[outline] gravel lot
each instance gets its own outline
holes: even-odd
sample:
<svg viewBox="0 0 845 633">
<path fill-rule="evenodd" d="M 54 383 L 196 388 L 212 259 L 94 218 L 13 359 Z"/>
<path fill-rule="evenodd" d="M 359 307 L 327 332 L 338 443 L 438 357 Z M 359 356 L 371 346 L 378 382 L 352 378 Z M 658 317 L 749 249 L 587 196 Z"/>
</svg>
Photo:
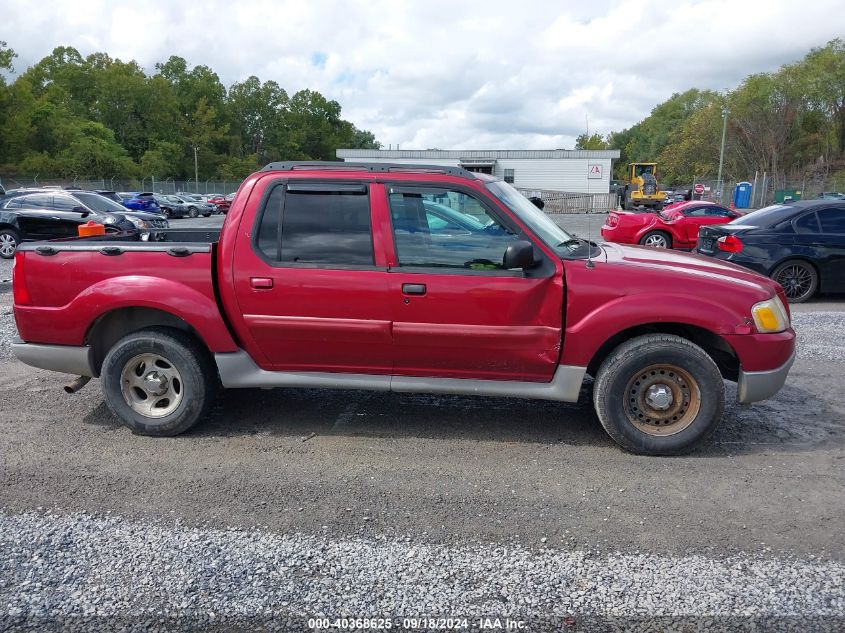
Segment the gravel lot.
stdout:
<svg viewBox="0 0 845 633">
<path fill-rule="evenodd" d="M 0 263 L 0 630 L 304 630 L 309 616 L 496 616 L 528 619 L 531 631 L 629 628 L 635 615 L 640 630 L 712 626 L 710 630 L 842 630 L 845 626 L 845 375 L 845 314 L 841 298 L 825 298 L 794 309 L 800 354 L 785 389 L 773 400 L 743 408 L 729 401 L 722 426 L 700 451 L 681 458 L 642 458 L 623 453 L 603 434 L 590 405 L 588 384 L 578 404 L 312 390 L 228 391 L 210 420 L 183 437 L 159 440 L 132 436 L 107 412 L 97 381 L 70 397 L 60 391 L 66 378 L 9 361 L 8 343 L 14 333 L 8 262 Z M 575 621 L 541 622 L 541 617 L 575 615 Z M 199 226 L 219 226 L 221 217 L 193 221 Z"/>
<path fill-rule="evenodd" d="M 648 616 L 656 625 L 675 617 L 719 616 L 722 624 L 752 623 L 770 630 L 786 630 L 800 621 L 805 630 L 832 630 L 845 623 L 845 564 L 827 560 L 800 561 L 740 556 L 719 559 L 697 556 L 673 557 L 635 552 L 627 554 L 496 545 L 449 547 L 425 545 L 411 540 L 339 540 L 320 535 L 278 535 L 259 530 L 206 530 L 171 524 L 129 522 L 118 518 L 28 513 L 14 516 L 0 514 L 0 605 L 0 628 L 62 615 L 62 629 L 90 630 L 91 622 L 132 621 L 135 627 L 159 624 L 161 618 L 178 614 L 184 624 L 202 628 L 241 621 L 276 630 L 307 629 L 308 617 L 394 617 L 404 606 L 404 616 L 430 614 L 447 617 L 508 617 L 532 622 L 531 630 L 548 630 L 536 620 L 579 613 L 579 618 Z"/>
</svg>

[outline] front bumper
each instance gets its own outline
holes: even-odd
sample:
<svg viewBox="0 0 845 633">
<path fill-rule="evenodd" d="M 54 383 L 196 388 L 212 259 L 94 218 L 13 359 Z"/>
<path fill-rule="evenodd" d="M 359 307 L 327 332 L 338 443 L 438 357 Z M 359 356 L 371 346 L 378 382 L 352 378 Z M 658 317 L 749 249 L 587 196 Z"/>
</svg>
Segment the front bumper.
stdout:
<svg viewBox="0 0 845 633">
<path fill-rule="evenodd" d="M 28 343 L 18 340 L 11 344 L 12 351 L 20 361 L 33 367 L 70 374 L 92 377 L 96 376 L 93 366 L 91 348 L 86 346 L 52 345 Z"/>
<path fill-rule="evenodd" d="M 776 369 L 767 371 L 745 371 L 740 368 L 737 384 L 737 400 L 744 405 L 770 398 L 778 392 L 784 385 L 791 367 L 795 359 L 795 351 L 783 365 Z"/>
</svg>

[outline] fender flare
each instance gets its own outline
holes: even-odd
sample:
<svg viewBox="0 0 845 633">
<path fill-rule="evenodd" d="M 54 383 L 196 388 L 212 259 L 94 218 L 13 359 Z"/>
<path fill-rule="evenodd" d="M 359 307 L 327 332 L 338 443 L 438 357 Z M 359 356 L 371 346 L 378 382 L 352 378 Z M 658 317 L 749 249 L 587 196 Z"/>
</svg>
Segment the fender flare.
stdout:
<svg viewBox="0 0 845 633">
<path fill-rule="evenodd" d="M 158 310 L 173 315 L 188 324 L 200 337 L 212 353 L 237 351 L 238 347 L 227 327 L 216 300 L 185 284 L 158 277 L 138 275 L 109 278 L 94 284 L 83 291 L 68 305 L 93 316 L 85 334 L 103 317 L 117 310 L 128 308 L 146 308 Z"/>
<path fill-rule="evenodd" d="M 622 332 L 644 326 L 690 326 L 706 331 L 722 340 L 736 354 L 726 339 L 725 335 L 751 334 L 751 316 L 741 316 L 724 307 L 691 295 L 675 293 L 662 296 L 660 312 L 656 315 L 654 296 L 642 294 L 621 296 L 600 306 L 574 323 L 566 325 L 561 363 L 566 365 L 587 366 L 602 347 Z"/>
</svg>

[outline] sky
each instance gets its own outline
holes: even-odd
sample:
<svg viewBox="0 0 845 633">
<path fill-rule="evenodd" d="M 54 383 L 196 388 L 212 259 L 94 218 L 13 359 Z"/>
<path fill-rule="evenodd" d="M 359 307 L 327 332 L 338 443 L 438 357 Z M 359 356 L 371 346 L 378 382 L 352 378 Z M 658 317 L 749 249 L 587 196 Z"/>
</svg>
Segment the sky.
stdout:
<svg viewBox="0 0 845 633">
<path fill-rule="evenodd" d="M 394 149 L 538 149 L 573 148 L 576 136 L 586 131 L 604 134 L 629 127 L 674 93 L 694 87 L 723 91 L 733 88 L 748 74 L 772 71 L 836 37 L 845 37 L 845 15 L 841 0 L 689 1 L 631 0 L 469 2 L 350 0 L 195 0 L 191 2 L 99 0 L 45 1 L 35 7 L 30 0 L 2 0 L 4 24 L 0 37 L 19 54 L 14 66 L 18 73 L 62 44 L 75 47 L 84 55 L 99 51 L 123 60 L 134 59 L 149 72 L 171 55 L 183 56 L 190 64 L 211 66 L 226 87 L 253 74 L 263 81 L 274 79 L 291 95 L 301 89 L 314 89 L 342 104 L 342 116 Z"/>
</svg>

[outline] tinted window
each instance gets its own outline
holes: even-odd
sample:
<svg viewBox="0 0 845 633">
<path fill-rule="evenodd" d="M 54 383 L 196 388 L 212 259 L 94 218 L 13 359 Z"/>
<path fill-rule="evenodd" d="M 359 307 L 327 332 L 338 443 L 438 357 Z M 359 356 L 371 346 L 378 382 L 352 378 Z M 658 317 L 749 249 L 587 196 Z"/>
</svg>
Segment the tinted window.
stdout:
<svg viewBox="0 0 845 633">
<path fill-rule="evenodd" d="M 42 208 L 43 209 L 52 209 L 52 194 L 32 194 L 21 197 L 21 206 Z"/>
<path fill-rule="evenodd" d="M 819 232 L 819 226 L 815 211 L 811 212 L 802 216 L 795 220 L 794 225 L 796 232 L 800 234 L 811 234 Z"/>
<path fill-rule="evenodd" d="M 821 228 L 823 233 L 845 234 L 845 209 L 823 209 L 818 212 L 819 220 L 821 224 Z"/>
<path fill-rule="evenodd" d="M 69 196 L 63 195 L 53 195 L 52 204 L 53 209 L 60 211 L 72 211 L 76 207 L 82 206 L 79 203 Z"/>
<path fill-rule="evenodd" d="M 260 222 L 257 240 L 258 248 L 267 256 L 278 261 L 329 265 L 372 266 L 374 261 L 370 222 L 369 200 L 364 185 L 303 185 L 291 184 L 286 188 L 276 187 L 269 198 Z M 277 232 L 281 221 L 281 235 Z"/>
<path fill-rule="evenodd" d="M 121 213 L 126 211 L 126 208 L 121 205 L 98 194 L 90 193 L 77 193 L 73 196 L 88 208 L 98 212 L 109 213 Z"/>
<path fill-rule="evenodd" d="M 6 200 L 3 204 L 3 208 L 18 208 L 22 206 L 22 197 L 17 197 Z"/>
<path fill-rule="evenodd" d="M 272 192 L 264 208 L 258 230 L 256 240 L 256 244 L 259 250 L 267 257 L 274 260 L 280 260 L 279 222 L 281 215 L 281 206 L 283 201 L 284 189 L 282 186 L 276 186 Z"/>
<path fill-rule="evenodd" d="M 504 252 L 518 237 L 489 213 L 480 201 L 462 192 L 428 188 L 415 192 L 399 188 L 390 192 L 389 200 L 395 241 L 400 266 L 444 267 L 477 270 L 501 269 Z"/>
</svg>

